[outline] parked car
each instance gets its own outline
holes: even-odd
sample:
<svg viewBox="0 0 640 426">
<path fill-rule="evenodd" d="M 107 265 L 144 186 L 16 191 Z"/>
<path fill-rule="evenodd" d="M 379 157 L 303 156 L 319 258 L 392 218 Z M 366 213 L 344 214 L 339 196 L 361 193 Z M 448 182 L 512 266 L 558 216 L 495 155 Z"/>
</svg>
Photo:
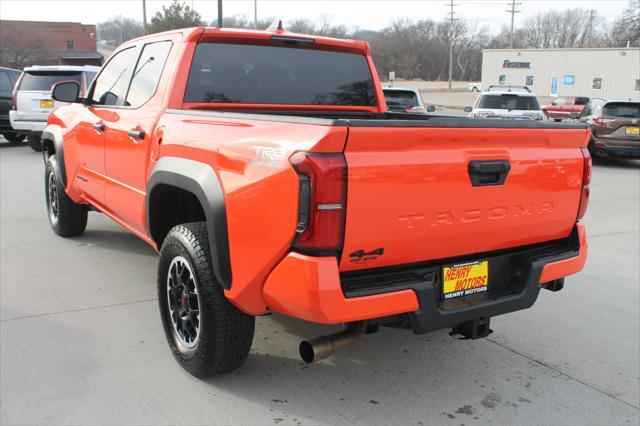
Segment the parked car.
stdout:
<svg viewBox="0 0 640 426">
<path fill-rule="evenodd" d="M 577 117 L 579 121 L 586 123 L 590 126 L 592 135 L 588 147 L 591 155 L 599 157 L 640 158 L 640 102 L 628 101 L 606 100 L 597 98 L 591 100 L 579 115 L 575 113 L 571 118 Z"/>
<path fill-rule="evenodd" d="M 116 50 L 81 100 L 80 82 L 56 83 L 52 98 L 72 104 L 54 109 L 43 133 L 47 216 L 53 231 L 64 238 L 84 233 L 89 210 L 103 211 L 160 252 L 157 285 L 158 304 L 167 341 L 178 363 L 199 378 L 235 369 L 246 360 L 253 342 L 255 316 L 276 312 L 317 323 L 346 325 L 342 332 L 302 342 L 298 350 L 305 363 L 320 359 L 385 325 L 421 333 L 446 328 L 469 340 L 488 336 L 491 317 L 531 307 L 542 289 L 562 290 L 564 277 L 582 270 L 588 248 L 583 218 L 588 200 L 591 164 L 586 146 L 589 132 L 584 124 L 539 122 L 532 120 L 474 120 L 466 117 L 392 113 L 387 110 L 367 42 L 274 31 L 256 31 L 200 27 L 155 34 L 127 42 Z"/>
<path fill-rule="evenodd" d="M 393 112 L 420 113 L 424 113 L 431 112 L 435 110 L 434 106 L 425 107 L 419 91 L 414 89 L 402 88 L 383 88 L 383 91 L 387 105 L 388 110 Z"/>
<path fill-rule="evenodd" d="M 545 116 L 535 95 L 525 86 L 490 86 L 487 91 L 481 93 L 477 99 L 473 107 L 466 107 L 464 112 L 468 112 L 470 117 L 477 118 L 527 119 L 540 121 L 545 120 Z M 490 91 L 494 89 L 499 89 L 496 91 Z"/>
<path fill-rule="evenodd" d="M 482 91 L 482 86 L 481 82 L 469 82 L 468 85 L 469 91 L 475 92 L 479 92 Z"/>
<path fill-rule="evenodd" d="M 9 112 L 13 106 L 13 89 L 21 74 L 21 71 L 9 68 L 0 67 L 0 133 L 7 141 L 15 143 L 24 140 L 26 134 L 20 133 L 11 127 L 11 124 L 9 118 Z"/>
<path fill-rule="evenodd" d="M 51 96 L 51 88 L 55 83 L 63 81 L 75 81 L 80 85 L 81 97 L 85 93 L 88 86 L 100 68 L 93 66 L 32 66 L 25 69 L 15 88 L 15 109 L 10 111 L 10 119 L 11 125 L 15 130 L 26 133 L 30 147 L 37 151 L 41 150 L 40 136 L 46 126 L 48 116 L 53 109 L 64 104 L 53 100 Z"/>
<path fill-rule="evenodd" d="M 584 108 L 589 101 L 589 97 L 558 97 L 550 104 L 543 106 L 542 109 L 548 118 L 558 121 L 569 118 L 572 113 L 581 113 Z"/>
</svg>

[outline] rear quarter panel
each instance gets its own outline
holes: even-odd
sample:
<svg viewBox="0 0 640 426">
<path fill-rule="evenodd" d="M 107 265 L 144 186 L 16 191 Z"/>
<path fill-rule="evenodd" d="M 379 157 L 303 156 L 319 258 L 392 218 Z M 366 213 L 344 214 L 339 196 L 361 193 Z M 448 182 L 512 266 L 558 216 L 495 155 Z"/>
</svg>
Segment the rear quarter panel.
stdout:
<svg viewBox="0 0 640 426">
<path fill-rule="evenodd" d="M 225 292 L 229 300 L 246 312 L 252 314 L 264 314 L 268 310 L 262 294 L 262 286 L 268 274 L 289 250 L 297 223 L 298 201 L 298 178 L 289 163 L 289 156 L 298 151 L 339 152 L 343 149 L 347 134 L 347 127 L 338 127 L 269 121 L 227 118 L 222 116 L 190 115 L 186 113 L 166 113 L 159 122 L 160 143 L 153 151 L 151 169 L 159 157 L 180 157 L 208 164 L 216 173 L 224 192 L 227 216 L 232 278 L 231 288 Z"/>
</svg>

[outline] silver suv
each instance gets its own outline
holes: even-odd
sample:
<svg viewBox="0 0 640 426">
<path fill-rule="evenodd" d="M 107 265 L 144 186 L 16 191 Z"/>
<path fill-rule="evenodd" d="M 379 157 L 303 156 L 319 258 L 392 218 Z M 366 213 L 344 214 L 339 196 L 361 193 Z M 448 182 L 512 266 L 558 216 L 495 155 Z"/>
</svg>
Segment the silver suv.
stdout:
<svg viewBox="0 0 640 426">
<path fill-rule="evenodd" d="M 54 101 L 51 97 L 51 87 L 56 83 L 62 81 L 77 81 L 80 85 L 82 97 L 100 68 L 93 66 L 32 66 L 24 69 L 24 73 L 16 84 L 15 109 L 9 112 L 10 120 L 12 128 L 21 133 L 26 133 L 30 146 L 37 151 L 41 150 L 40 136 L 46 126 L 49 114 L 54 108 L 66 104 L 62 102 Z"/>
<path fill-rule="evenodd" d="M 525 86 L 490 86 L 486 92 L 482 92 L 476 101 L 473 107 L 466 107 L 464 112 L 468 112 L 470 117 L 479 118 L 531 119 L 534 120 L 545 120 L 545 115 L 535 95 Z M 492 91 L 492 89 L 500 89 L 496 91 Z"/>
</svg>

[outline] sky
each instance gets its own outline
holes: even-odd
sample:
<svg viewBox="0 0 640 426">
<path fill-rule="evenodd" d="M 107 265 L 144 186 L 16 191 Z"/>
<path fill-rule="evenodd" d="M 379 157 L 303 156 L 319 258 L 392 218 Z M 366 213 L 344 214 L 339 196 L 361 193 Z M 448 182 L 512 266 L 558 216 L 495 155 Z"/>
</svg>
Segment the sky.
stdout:
<svg viewBox="0 0 640 426">
<path fill-rule="evenodd" d="M 447 17 L 447 0 L 257 0 L 258 18 L 276 17 L 283 20 L 286 29 L 286 21 L 301 18 L 316 20 L 325 17 L 335 24 L 354 28 L 379 30 L 395 19 L 409 18 L 414 20 L 423 19 L 441 20 Z M 117 14 L 142 21 L 142 0 L 0 0 L 0 19 L 26 20 L 67 21 L 95 24 Z M 560 10 L 579 7 L 594 10 L 609 23 L 622 13 L 627 4 L 627 0 L 516 0 L 521 13 L 516 14 L 516 25 L 528 17 L 552 8 Z M 512 0 L 454 0 L 456 17 L 496 31 L 510 22 L 510 14 L 506 12 Z M 252 20 L 254 11 L 254 0 L 223 0 L 224 16 L 245 15 Z M 201 14 L 205 21 L 210 22 L 217 18 L 217 0 L 184 0 Z M 170 4 L 171 0 L 147 0 L 147 20 L 165 5 Z"/>
</svg>

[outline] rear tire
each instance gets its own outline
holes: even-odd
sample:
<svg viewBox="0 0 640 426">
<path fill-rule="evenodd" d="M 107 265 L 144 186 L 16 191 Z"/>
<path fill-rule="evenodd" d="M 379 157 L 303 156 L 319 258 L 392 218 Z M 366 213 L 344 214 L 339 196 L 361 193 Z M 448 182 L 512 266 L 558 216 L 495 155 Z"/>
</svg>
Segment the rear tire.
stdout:
<svg viewBox="0 0 640 426">
<path fill-rule="evenodd" d="M 3 133 L 2 135 L 8 142 L 13 143 L 18 143 L 22 142 L 25 138 L 26 136 L 25 134 L 9 133 Z"/>
<path fill-rule="evenodd" d="M 67 237 L 76 236 L 82 234 L 86 228 L 87 222 L 88 210 L 87 206 L 77 204 L 70 199 L 66 193 L 60 178 L 61 174 L 57 160 L 55 156 L 52 156 L 47 160 L 45 172 L 45 194 L 48 216 L 51 227 L 56 234 L 62 237 Z"/>
<path fill-rule="evenodd" d="M 27 139 L 29 145 L 33 150 L 37 152 L 41 152 L 42 148 L 41 137 L 37 135 L 29 135 L 28 134 Z"/>
<path fill-rule="evenodd" d="M 180 224 L 170 230 L 162 245 L 159 259 L 157 288 L 160 313 L 167 341 L 175 358 L 182 367 L 194 376 L 202 378 L 234 370 L 244 363 L 249 354 L 253 338 L 255 323 L 254 316 L 243 313 L 228 301 L 220 284 L 216 280 L 212 266 L 206 222 Z"/>
</svg>

